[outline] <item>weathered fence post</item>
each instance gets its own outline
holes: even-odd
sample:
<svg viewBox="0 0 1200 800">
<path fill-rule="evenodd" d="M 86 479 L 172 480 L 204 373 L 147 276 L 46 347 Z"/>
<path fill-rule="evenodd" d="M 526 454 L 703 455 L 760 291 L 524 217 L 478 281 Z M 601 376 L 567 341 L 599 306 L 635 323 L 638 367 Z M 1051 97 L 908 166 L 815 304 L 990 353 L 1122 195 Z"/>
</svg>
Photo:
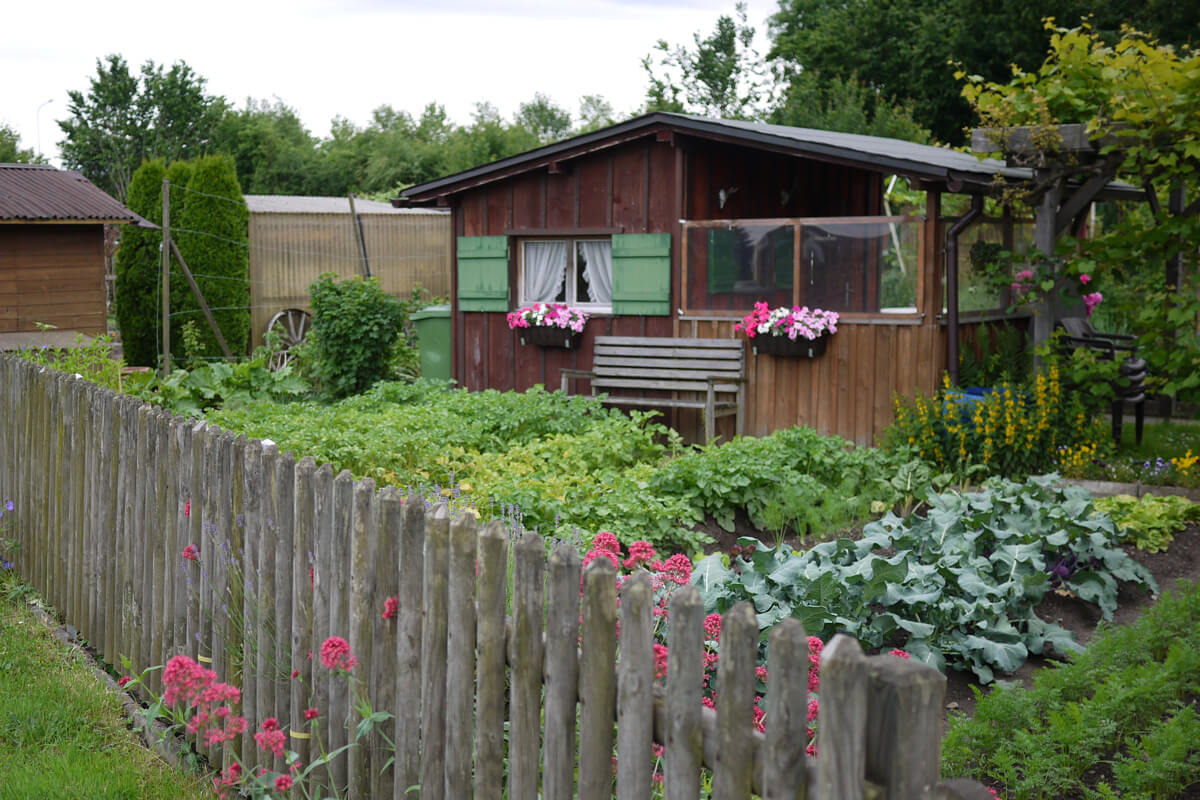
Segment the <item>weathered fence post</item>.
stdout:
<svg viewBox="0 0 1200 800">
<path fill-rule="evenodd" d="M 510 645 L 511 678 L 509 748 L 509 779 L 508 796 L 514 798 L 534 798 L 537 794 L 539 767 L 541 693 L 543 666 L 542 625 L 544 610 L 544 581 L 545 545 L 541 537 L 533 533 L 525 533 L 514 546 L 513 605 L 513 633 Z"/>
<path fill-rule="evenodd" d="M 271 658 L 275 683 L 275 701 L 274 714 L 280 721 L 282 727 L 298 727 L 299 719 L 291 715 L 291 652 L 293 600 L 293 571 L 295 514 L 295 458 L 291 451 L 280 455 L 276 462 L 274 528 L 276 533 L 274 616 L 275 651 Z"/>
<path fill-rule="evenodd" d="M 768 643 L 766 734 L 764 749 L 763 800 L 803 800 L 806 796 L 805 748 L 807 720 L 808 644 L 804 626 L 797 619 L 784 619 L 771 630 Z"/>
<path fill-rule="evenodd" d="M 242 578 L 242 709 L 248 723 L 247 735 L 242 738 L 241 758 L 244 769 L 255 769 L 259 761 L 252 733 L 263 720 L 259 716 L 258 693 L 259 617 L 258 606 L 260 595 L 258 552 L 262 544 L 263 448 L 261 442 L 255 440 L 247 443 L 243 456 L 244 471 L 241 519 L 237 523 L 242 531 L 243 538 L 241 564 Z"/>
<path fill-rule="evenodd" d="M 579 800 L 597 800 L 611 798 L 612 784 L 613 721 L 615 717 L 616 601 L 614 564 L 607 558 L 596 558 L 584 570 L 583 622 L 583 646 L 580 668 L 580 699 Z"/>
<path fill-rule="evenodd" d="M 445 670 L 446 655 L 448 586 L 447 581 L 449 512 L 446 504 L 442 503 L 435 507 L 427 522 L 424 563 L 424 622 L 422 627 L 421 672 L 422 691 L 420 792 L 422 800 L 441 800 L 444 796 L 446 675 Z"/>
<path fill-rule="evenodd" d="M 547 800 L 574 797 L 576 730 L 579 664 L 578 647 L 580 620 L 579 602 L 581 577 L 580 556 L 576 546 L 563 542 L 556 546 L 549 558 L 545 661 L 545 731 L 543 747 L 543 792 Z"/>
<path fill-rule="evenodd" d="M 648 574 L 640 571 L 626 579 L 621 589 L 621 624 L 618 696 L 617 759 L 617 797 L 621 800 L 643 800 L 649 797 L 652 784 L 652 769 L 653 715 L 645 713 L 653 707 L 653 665 L 652 591 Z"/>
<path fill-rule="evenodd" d="M 313 544 L 315 559 L 312 575 L 313 603 L 313 624 L 311 646 L 311 667 L 310 678 L 314 705 L 322 714 L 317 725 L 317 735 L 309 742 L 314 759 L 318 753 L 332 753 L 332 737 L 333 722 L 329 700 L 329 686 L 328 673 L 323 667 L 319 656 L 321 644 L 330 634 L 330 597 L 333 584 L 333 512 L 334 478 L 332 467 L 324 463 L 314 473 L 314 505 Z M 323 776 L 328 788 L 334 786 L 331 763 Z"/>
<path fill-rule="evenodd" d="M 818 729 L 818 776 L 817 797 L 833 797 L 860 800 L 863 795 L 863 782 L 865 775 L 865 743 L 867 719 L 867 664 L 857 640 L 845 635 L 836 635 L 822 651 L 820 662 L 821 719 Z"/>
<path fill-rule="evenodd" d="M 351 540 L 353 534 L 354 482 L 350 471 L 343 470 L 334 478 L 332 514 L 332 558 L 327 575 L 330 581 L 329 605 L 330 613 L 328 636 L 337 636 L 347 640 L 350 632 L 349 591 Z M 329 686 L 329 731 L 331 752 L 353 741 L 348 731 L 350 701 L 347 677 L 326 669 L 325 673 Z M 335 787 L 347 787 L 348 755 L 344 753 L 332 761 L 331 770 Z"/>
<path fill-rule="evenodd" d="M 718 663 L 717 730 L 717 752 L 713 785 L 714 797 L 749 799 L 752 787 L 754 759 L 753 736 L 753 717 L 756 656 L 758 637 L 757 620 L 752 605 L 740 601 L 723 616 L 721 628 L 721 656 Z"/>
<path fill-rule="evenodd" d="M 308 576 L 315 573 L 314 531 L 315 515 L 315 460 L 311 457 L 303 457 L 295 466 L 293 557 L 291 561 L 291 595 L 292 599 L 289 664 L 291 669 L 300 673 L 290 684 L 290 727 L 291 747 L 298 753 L 298 760 L 307 765 L 311 762 L 310 750 L 312 726 L 304 719 L 304 711 L 308 708 L 309 688 L 313 686 L 312 673 L 308 660 L 313 652 L 313 583 Z"/>
<path fill-rule="evenodd" d="M 368 689 L 372 658 L 372 616 L 375 606 L 375 573 L 378 563 L 378 545 L 375 484 L 371 478 L 365 478 L 354 486 L 353 530 L 350 545 L 350 564 L 349 627 L 347 637 L 352 652 L 358 660 L 360 666 L 354 672 L 361 677 L 363 690 Z M 370 752 L 376 735 L 361 739 L 348 753 L 348 797 L 352 800 L 369 797 L 371 790 Z M 357 702 L 352 698 L 350 703 L 348 729 L 351 742 L 356 740 L 356 731 L 363 719 Z"/>
<path fill-rule="evenodd" d="M 868 658 L 871 679 L 867 708 L 866 777 L 882 786 L 888 798 L 921 798 L 929 796 L 938 780 L 940 771 L 941 726 L 946 679 L 938 670 L 918 662 L 885 655 Z"/>
<path fill-rule="evenodd" d="M 703 626 L 704 606 L 697 587 L 686 585 L 674 591 L 670 606 L 671 634 L 668 658 L 667 693 L 665 711 L 666 720 L 664 789 L 668 800 L 694 800 L 700 793 L 700 772 L 703 750 L 703 729 L 701 724 L 704 632 Z"/>
<path fill-rule="evenodd" d="M 278 492 L 278 449 L 274 443 L 262 440 L 261 480 L 259 484 L 258 517 L 254 522 L 256 538 L 254 563 L 256 595 L 253 605 L 255 616 L 255 689 L 256 715 L 258 724 L 271 717 L 276 717 L 275 690 L 276 621 L 275 616 L 276 575 L 275 566 L 278 532 L 276 524 Z M 250 516 L 248 512 L 248 530 Z"/>
<path fill-rule="evenodd" d="M 387 486 L 380 493 L 378 503 L 379 550 L 376 560 L 376 598 L 380 601 L 371 616 L 372 626 L 373 654 L 370 677 L 370 694 L 374 709 L 391 712 L 395 705 L 397 675 L 396 648 L 396 632 L 399 623 L 395 613 L 385 620 L 383 603 L 390 599 L 398 600 L 399 582 L 398 552 L 403 528 L 404 500 L 395 487 Z M 395 762 L 385 767 L 389 754 L 380 736 L 372 753 L 372 797 L 387 799 L 392 798 L 394 791 Z M 395 742 L 395 724 L 392 718 L 376 726 L 390 741 Z"/>
<path fill-rule="evenodd" d="M 476 625 L 476 579 L 477 529 L 475 517 L 469 513 L 462 513 L 450 524 L 449 545 L 447 627 L 445 797 L 450 798 L 471 798 L 473 790 L 472 773 L 475 733 L 474 717 Z"/>
<path fill-rule="evenodd" d="M 503 784 L 504 730 L 506 695 L 506 672 L 505 631 L 508 542 L 502 523 L 493 519 L 484 529 L 479 538 L 477 653 L 478 664 L 477 695 L 475 794 L 481 798 L 494 795 Z M 578 577 L 574 583 L 576 614 L 578 606 Z M 396 800 L 400 800 L 401 781 L 398 773 Z M 573 683 L 571 688 L 573 709 L 575 687 Z M 575 650 L 576 637 L 571 640 L 571 650 Z M 548 724 L 550 711 L 549 698 L 547 704 Z M 547 788 L 547 798 L 554 797 Z M 573 767 L 574 755 L 573 750 L 570 755 Z"/>
</svg>

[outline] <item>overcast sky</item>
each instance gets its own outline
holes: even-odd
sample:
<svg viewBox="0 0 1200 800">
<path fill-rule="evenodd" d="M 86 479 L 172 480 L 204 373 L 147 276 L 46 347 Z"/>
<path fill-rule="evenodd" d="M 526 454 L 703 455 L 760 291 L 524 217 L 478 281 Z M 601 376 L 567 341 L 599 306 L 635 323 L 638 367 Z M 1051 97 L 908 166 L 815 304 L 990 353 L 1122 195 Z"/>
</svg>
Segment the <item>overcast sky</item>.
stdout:
<svg viewBox="0 0 1200 800">
<path fill-rule="evenodd" d="M 734 0 L 492 0 L 466 0 L 437 4 L 410 0 L 295 0 L 289 3 L 217 0 L 202 3 L 165 1 L 109 4 L 81 0 L 25 1 L 5 7 L 5 42 L 0 51 L 0 120 L 19 131 L 22 146 L 39 150 L 57 162 L 57 143 L 62 137 L 56 121 L 67 117 L 68 90 L 87 91 L 99 57 L 119 52 L 135 72 L 147 58 L 166 66 L 182 59 L 207 81 L 208 91 L 243 107 L 247 98 L 279 99 L 296 110 L 312 134 L 325 138 L 335 114 L 365 125 L 373 109 L 384 104 L 416 115 L 431 101 L 442 103 L 453 121 L 466 124 L 476 101 L 491 101 L 507 119 L 539 90 L 576 115 L 581 95 L 602 94 L 619 114 L 634 110 L 643 103 L 646 81 L 640 62 L 660 37 L 674 44 L 691 40 L 693 32 L 711 33 L 719 14 L 733 14 Z M 776 0 L 749 0 L 748 19 L 759 31 L 758 49 L 765 51 L 766 18 L 778 7 Z"/>
</svg>

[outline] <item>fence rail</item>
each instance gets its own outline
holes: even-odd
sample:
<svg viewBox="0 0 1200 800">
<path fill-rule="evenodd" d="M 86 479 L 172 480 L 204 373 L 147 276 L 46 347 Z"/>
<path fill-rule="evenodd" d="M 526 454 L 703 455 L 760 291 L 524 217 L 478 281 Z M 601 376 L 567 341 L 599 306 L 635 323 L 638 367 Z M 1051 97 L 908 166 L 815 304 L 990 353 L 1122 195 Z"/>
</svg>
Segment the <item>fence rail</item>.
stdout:
<svg viewBox="0 0 1200 800">
<path fill-rule="evenodd" d="M 324 779 L 346 788 L 350 798 L 572 797 L 646 799 L 654 789 L 653 742 L 663 745 L 664 798 L 697 798 L 701 791 L 701 765 L 711 769 L 713 798 L 989 798 L 979 783 L 938 780 L 944 677 L 931 668 L 886 656 L 866 657 L 853 639 L 838 636 L 823 650 L 818 759 L 806 757 L 808 647 L 805 632 L 796 619 L 776 625 L 769 636 L 765 735 L 752 726 L 758 629 L 752 606 L 736 605 L 723 619 L 716 709 L 701 706 L 704 607 L 694 586 L 677 589 L 670 604 L 670 652 L 665 686 L 654 680 L 652 590 L 644 575 L 627 578 L 618 592 L 614 565 L 600 557 L 582 570 L 576 549 L 563 543 L 550 552 L 535 533 L 511 537 L 496 521 L 479 528 L 474 518 L 373 483 L 239 436 L 11 357 L 0 357 L 0 499 L 14 499 L 21 574 L 113 665 L 127 656 L 136 672 L 186 653 L 243 689 L 241 711 L 252 727 L 240 740 L 202 749 L 218 767 L 237 754 L 246 768 L 281 768 L 257 749 L 251 732 L 268 717 L 277 717 L 303 762 L 347 743 L 363 715 L 345 679 L 320 666 L 319 644 L 332 634 L 345 637 L 359 662 L 353 673 L 375 710 L 393 714 L 370 739 L 332 762 Z M 314 706 L 324 721 L 313 740 L 303 711 Z M 381 613 L 386 598 L 398 597 L 396 615 L 386 620 Z M 189 544 L 200 551 L 196 561 L 180 556 Z M 156 672 L 149 689 L 163 689 Z"/>
</svg>

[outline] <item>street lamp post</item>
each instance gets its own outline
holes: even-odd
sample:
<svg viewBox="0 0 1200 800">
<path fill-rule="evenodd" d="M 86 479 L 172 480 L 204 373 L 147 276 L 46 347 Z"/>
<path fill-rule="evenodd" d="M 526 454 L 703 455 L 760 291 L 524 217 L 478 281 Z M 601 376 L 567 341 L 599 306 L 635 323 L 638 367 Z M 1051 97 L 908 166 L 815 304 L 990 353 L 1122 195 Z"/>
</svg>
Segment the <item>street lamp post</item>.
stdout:
<svg viewBox="0 0 1200 800">
<path fill-rule="evenodd" d="M 39 105 L 36 116 L 37 140 L 37 149 L 39 160 L 42 155 L 40 144 L 40 114 L 42 109 L 48 104 L 53 102 L 53 98 L 51 98 Z"/>
</svg>

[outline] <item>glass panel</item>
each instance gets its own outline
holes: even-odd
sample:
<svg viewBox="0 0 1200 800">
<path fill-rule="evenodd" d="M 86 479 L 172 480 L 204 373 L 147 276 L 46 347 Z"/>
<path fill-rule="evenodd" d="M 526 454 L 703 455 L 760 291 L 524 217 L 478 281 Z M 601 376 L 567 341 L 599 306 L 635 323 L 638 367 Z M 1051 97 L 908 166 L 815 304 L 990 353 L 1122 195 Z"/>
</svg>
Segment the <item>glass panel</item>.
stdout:
<svg viewBox="0 0 1200 800">
<path fill-rule="evenodd" d="M 865 220 L 860 222 L 813 224 L 799 218 L 799 269 L 793 264 L 795 226 L 740 223 L 722 227 L 687 226 L 688 264 L 687 307 L 691 310 L 749 310 L 755 302 L 767 302 L 771 307 L 801 305 L 845 312 L 888 313 L 915 313 L 917 304 L 916 285 L 920 265 L 917 256 L 922 222 L 918 220 L 903 222 Z"/>
<path fill-rule="evenodd" d="M 1002 220 L 988 219 L 971 226 L 959 236 L 959 312 L 996 310 L 1005 308 L 1009 301 L 1008 293 L 985 278 L 972 260 L 971 251 L 980 242 L 1001 246 L 1004 240 L 1004 225 Z M 1034 233 L 1034 224 L 1031 220 L 1013 221 L 1013 231 L 1012 246 L 1015 253 L 1025 253 L 1031 245 Z M 946 306 L 943 286 L 943 311 Z"/>
<path fill-rule="evenodd" d="M 792 226 L 742 224 L 720 228 L 691 228 L 687 229 L 689 269 L 689 307 L 713 309 L 749 309 L 755 301 L 764 300 L 773 305 L 790 305 L 793 297 Z"/>
</svg>

